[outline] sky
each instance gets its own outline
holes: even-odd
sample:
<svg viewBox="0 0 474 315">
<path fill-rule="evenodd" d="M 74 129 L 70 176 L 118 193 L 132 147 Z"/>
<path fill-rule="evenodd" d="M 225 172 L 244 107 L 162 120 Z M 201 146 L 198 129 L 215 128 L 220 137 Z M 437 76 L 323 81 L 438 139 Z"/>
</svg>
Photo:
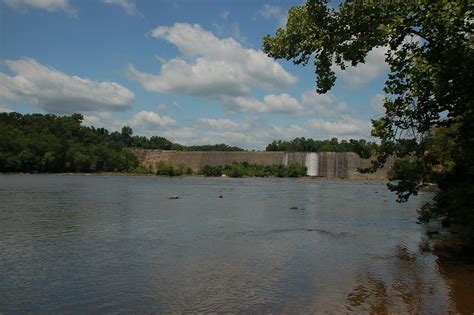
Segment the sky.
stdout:
<svg viewBox="0 0 474 315">
<path fill-rule="evenodd" d="M 285 26 L 288 9 L 302 1 L 208 0 L 0 0 L 0 112 L 49 113 L 63 115 L 78 113 L 85 115 L 83 124 L 106 128 L 112 131 L 119 130 L 125 125 L 132 127 L 136 135 L 161 135 L 172 141 L 187 145 L 224 143 L 248 149 L 262 150 L 273 140 L 288 140 L 297 137 L 324 139 L 335 137 L 342 139 L 370 139 L 371 119 L 381 116 L 383 96 L 382 91 L 388 69 L 384 59 L 385 47 L 376 48 L 369 53 L 365 63 L 345 71 L 336 70 L 338 77 L 335 87 L 326 94 L 316 95 L 314 69 L 311 63 L 305 67 L 283 60 L 274 60 L 262 52 L 262 38 L 267 34 L 273 35 L 277 28 Z"/>
</svg>

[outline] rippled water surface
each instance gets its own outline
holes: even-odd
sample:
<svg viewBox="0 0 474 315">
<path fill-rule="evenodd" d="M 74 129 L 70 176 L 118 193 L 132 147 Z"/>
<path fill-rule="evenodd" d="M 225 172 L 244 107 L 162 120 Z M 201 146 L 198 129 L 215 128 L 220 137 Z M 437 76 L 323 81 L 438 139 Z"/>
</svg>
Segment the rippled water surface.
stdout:
<svg viewBox="0 0 474 315">
<path fill-rule="evenodd" d="M 394 313 L 404 312 L 419 313 L 474 312 L 474 302 L 470 300 L 473 268 L 438 264 L 435 256 L 420 252 L 419 243 L 423 235 L 422 226 L 416 224 L 416 208 L 431 195 L 426 194 L 405 204 L 397 204 L 383 182 L 271 179 L 187 178 L 17 175 L 0 176 L 0 312 L 74 313 L 102 312 L 113 313 L 180 312 L 241 312 L 332 313 L 361 312 Z M 167 199 L 172 195 L 180 195 L 178 200 Z"/>
</svg>

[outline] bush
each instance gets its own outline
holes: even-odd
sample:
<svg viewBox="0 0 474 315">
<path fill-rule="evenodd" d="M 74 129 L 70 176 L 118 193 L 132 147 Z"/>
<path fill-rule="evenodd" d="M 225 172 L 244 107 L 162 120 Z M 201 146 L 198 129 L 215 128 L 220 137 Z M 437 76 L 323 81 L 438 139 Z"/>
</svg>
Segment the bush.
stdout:
<svg viewBox="0 0 474 315">
<path fill-rule="evenodd" d="M 180 175 L 177 170 L 175 170 L 173 166 L 169 163 L 164 161 L 158 161 L 157 164 L 157 168 L 156 175 L 167 176 L 176 176 Z"/>
<path fill-rule="evenodd" d="M 215 166 L 215 167 L 208 165 L 206 165 L 201 169 L 200 174 L 201 174 L 207 177 L 218 177 L 222 175 L 222 170 L 220 166 Z"/>
<path fill-rule="evenodd" d="M 142 166 L 143 165 L 139 165 L 139 166 L 132 170 L 131 172 L 135 174 L 153 174 L 153 171 L 147 168 Z"/>
<path fill-rule="evenodd" d="M 305 176 L 307 173 L 307 169 L 306 167 L 296 163 L 291 163 L 286 169 L 287 174 L 285 175 L 288 177 L 298 177 Z"/>
<path fill-rule="evenodd" d="M 250 164 L 247 162 L 233 162 L 232 164 L 223 166 L 215 166 L 205 165 L 199 173 L 205 176 L 212 176 L 217 177 L 223 174 L 232 177 L 296 177 L 306 176 L 307 167 L 294 163 L 290 164 L 289 166 L 279 165 L 273 165 L 267 166 L 255 164 Z"/>
<path fill-rule="evenodd" d="M 176 175 L 191 175 L 193 174 L 193 170 L 189 167 L 183 164 L 180 164 L 177 169 L 176 171 L 178 174 Z"/>
</svg>

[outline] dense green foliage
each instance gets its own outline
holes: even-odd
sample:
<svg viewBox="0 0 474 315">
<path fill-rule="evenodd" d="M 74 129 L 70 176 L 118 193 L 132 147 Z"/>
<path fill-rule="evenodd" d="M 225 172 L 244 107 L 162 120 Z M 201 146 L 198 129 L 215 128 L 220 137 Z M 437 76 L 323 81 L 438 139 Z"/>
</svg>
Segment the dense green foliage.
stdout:
<svg viewBox="0 0 474 315">
<path fill-rule="evenodd" d="M 266 151 L 279 151 L 302 152 L 354 152 L 365 158 L 371 157 L 375 152 L 377 148 L 377 144 L 373 142 L 368 142 L 363 139 L 357 140 L 351 139 L 348 141 L 343 139 L 340 143 L 336 137 L 329 140 L 321 140 L 307 139 L 303 138 L 298 138 L 288 141 L 281 141 L 283 140 L 274 141 L 266 147 Z"/>
<path fill-rule="evenodd" d="M 224 144 L 217 144 L 213 145 L 201 145 L 187 146 L 182 149 L 185 151 L 246 151 L 243 149 L 235 146 L 231 146 Z"/>
<path fill-rule="evenodd" d="M 206 165 L 201 169 L 200 174 L 207 176 L 215 176 L 213 177 L 224 175 L 232 177 L 301 177 L 306 175 L 307 171 L 307 167 L 294 163 L 287 166 L 281 165 L 273 165 L 267 166 L 255 164 L 250 164 L 246 162 L 233 162 L 232 164 L 223 166 L 214 166 Z"/>
<path fill-rule="evenodd" d="M 145 149 L 175 150 L 180 151 L 246 151 L 243 149 L 235 146 L 231 146 L 224 144 L 204 145 L 200 145 L 186 146 L 176 143 L 174 143 L 163 137 L 157 136 L 152 136 L 148 138 L 144 136 L 130 136 L 130 140 L 127 144 L 128 147 L 131 147 Z M 126 128 L 131 128 L 129 127 L 123 127 Z"/>
<path fill-rule="evenodd" d="M 465 249 L 474 247 L 474 42 L 472 37 L 474 16 L 472 1 L 451 1 L 445 0 L 423 1 L 341 1 L 338 8 L 332 8 L 325 0 L 308 0 L 306 4 L 290 8 L 286 29 L 279 28 L 274 37 L 267 35 L 264 39 L 264 51 L 276 58 L 284 58 L 298 64 L 305 64 L 314 57 L 317 91 L 323 94 L 333 87 L 336 79 L 334 67 L 338 67 L 342 70 L 364 62 L 369 51 L 376 47 L 387 47 L 386 61 L 391 68 L 385 86 L 384 116 L 373 121 L 372 135 L 381 139 L 373 169 L 382 166 L 390 155 L 404 160 L 397 163 L 393 177 L 397 181 L 389 186 L 397 193 L 399 201 L 404 201 L 429 182 L 433 181 L 438 184 L 439 190 L 432 203 L 424 206 L 420 212 L 422 220 L 439 219 L 454 232 L 453 236 L 463 243 Z"/>
<path fill-rule="evenodd" d="M 111 133 L 111 136 L 118 141 L 120 141 L 125 147 L 129 147 L 145 149 L 175 150 L 180 151 L 244 151 L 244 149 L 237 147 L 224 144 L 206 145 L 202 145 L 186 146 L 176 143 L 174 143 L 163 137 L 157 136 L 152 136 L 148 138 L 144 136 L 133 136 L 133 129 L 127 126 L 124 126 L 121 132 L 115 132 Z"/>
<path fill-rule="evenodd" d="M 156 175 L 167 176 L 175 176 L 188 175 L 192 175 L 193 173 L 192 169 L 187 166 L 183 165 L 180 165 L 177 167 L 172 166 L 170 163 L 163 161 L 158 161 L 156 166 L 157 168 Z"/>
<path fill-rule="evenodd" d="M 128 148 L 137 148 L 171 150 L 201 151 L 242 151 L 243 149 L 223 144 L 196 146 L 185 146 L 171 142 L 164 137 L 154 136 L 149 138 L 142 136 L 134 136 L 132 128 L 124 126 L 120 132 L 116 131 L 111 133 L 107 129 L 82 126 L 83 115 L 79 114 L 68 116 L 45 115 L 39 114 L 0 113 L 0 172 L 96 172 L 100 171 L 109 172 L 133 172 L 147 175 L 150 171 L 138 165 L 137 159 Z M 189 170 L 183 168 L 173 170 L 173 174 L 188 174 Z"/>
<path fill-rule="evenodd" d="M 0 113 L 0 172 L 62 172 L 131 171 L 138 167 L 137 158 L 124 145 L 124 138 L 119 133 L 110 135 L 107 130 L 101 128 L 97 129 L 81 126 L 83 117 L 79 114 L 74 114 L 70 116 L 43 115 L 39 114 L 23 115 L 17 113 Z"/>
</svg>

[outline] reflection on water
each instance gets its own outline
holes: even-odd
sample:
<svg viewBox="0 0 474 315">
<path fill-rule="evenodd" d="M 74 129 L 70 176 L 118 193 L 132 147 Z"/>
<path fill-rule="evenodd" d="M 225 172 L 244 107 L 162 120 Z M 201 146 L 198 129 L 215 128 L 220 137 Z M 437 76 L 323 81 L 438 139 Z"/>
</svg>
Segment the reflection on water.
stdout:
<svg viewBox="0 0 474 315">
<path fill-rule="evenodd" d="M 446 313 L 454 309 L 448 296 L 449 288 L 439 278 L 437 273 L 433 273 L 437 267 L 432 257 L 413 252 L 403 243 L 395 248 L 393 256 L 375 258 L 379 262 L 371 266 L 371 270 L 358 274 L 355 288 L 347 297 L 347 309 L 351 311 L 375 313 L 379 314 L 398 313 L 423 314 Z"/>
<path fill-rule="evenodd" d="M 444 262 L 439 265 L 441 274 L 444 277 L 450 288 L 450 292 L 449 294 L 451 299 L 455 304 L 455 310 L 461 314 L 474 314 L 474 264 L 462 264 L 454 262 Z"/>
<path fill-rule="evenodd" d="M 396 203 L 382 182 L 270 179 L 186 178 L 16 175 L 0 177 L 0 312 L 81 313 L 219 312 L 272 313 L 444 313 L 454 312 L 473 313 L 474 307 L 471 297 L 474 270 L 468 266 L 438 264 L 435 256 L 418 250 L 423 228 L 416 224 L 416 209 L 429 194 L 403 204 Z M 169 196 L 177 194 L 181 199 L 169 200 Z"/>
</svg>

